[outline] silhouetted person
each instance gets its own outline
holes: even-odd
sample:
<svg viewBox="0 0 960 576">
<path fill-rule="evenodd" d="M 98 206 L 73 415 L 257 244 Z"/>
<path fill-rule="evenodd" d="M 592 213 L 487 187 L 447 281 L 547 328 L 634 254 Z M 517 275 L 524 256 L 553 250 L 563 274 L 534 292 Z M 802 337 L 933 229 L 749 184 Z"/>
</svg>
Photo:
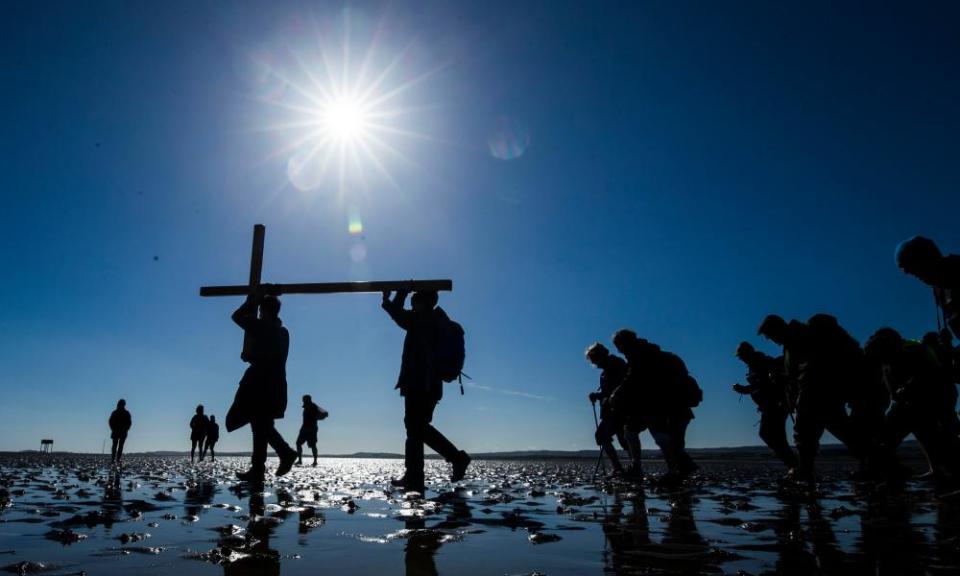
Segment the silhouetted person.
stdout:
<svg viewBox="0 0 960 576">
<path fill-rule="evenodd" d="M 614 345 L 627 358 L 628 370 L 623 386 L 630 397 L 629 404 L 637 406 L 642 415 L 640 420 L 646 424 L 663 454 L 668 466 L 668 472 L 662 480 L 666 482 L 680 481 L 698 469 L 685 448 L 685 436 L 688 425 L 694 416 L 691 408 L 699 404 L 703 393 L 689 374 L 683 361 L 676 355 L 663 350 L 657 345 L 638 337 L 633 331 L 624 329 L 617 332 L 613 338 Z M 615 405 L 621 401 L 614 398 Z"/>
<path fill-rule="evenodd" d="M 816 345 L 809 326 L 793 319 L 789 324 L 781 317 L 776 315 L 768 315 L 761 324 L 757 332 L 783 347 L 786 372 L 796 390 L 796 419 L 794 427 L 794 438 L 799 457 L 798 478 L 808 483 L 814 481 L 814 464 L 822 435 L 826 429 L 845 444 L 852 454 L 859 457 L 861 453 L 845 407 L 846 394 L 843 389 L 843 382 L 837 384 L 827 357 L 817 354 Z"/>
<path fill-rule="evenodd" d="M 277 297 L 256 294 L 248 296 L 246 300 L 232 315 L 233 321 L 245 331 L 244 348 L 240 358 L 250 364 L 241 380 L 233 403 L 226 417 L 227 430 L 233 432 L 249 422 L 253 438 L 253 451 L 250 469 L 237 475 L 240 480 L 261 483 L 265 475 L 268 443 L 281 459 L 275 475 L 281 476 L 289 472 L 296 460 L 296 453 L 284 440 L 274 426 L 275 419 L 283 418 L 287 403 L 287 387 L 285 367 L 289 348 L 289 335 L 278 316 L 281 304 Z"/>
<path fill-rule="evenodd" d="M 404 309 L 407 292 L 399 290 L 391 300 L 389 292 L 383 292 L 382 307 L 405 333 L 400 372 L 396 386 L 404 400 L 405 411 L 404 422 L 406 430 L 405 457 L 405 474 L 402 478 L 393 480 L 394 486 L 403 486 L 406 490 L 424 493 L 424 443 L 453 465 L 451 481 L 456 482 L 463 479 L 471 458 L 466 452 L 459 450 L 431 424 L 434 411 L 443 394 L 443 381 L 434 368 L 431 361 L 439 329 L 440 323 L 449 320 L 445 312 L 437 306 L 438 296 L 435 291 L 417 291 L 411 299 L 411 310 Z"/>
<path fill-rule="evenodd" d="M 201 462 L 203 458 L 203 453 L 204 441 L 207 434 L 208 420 L 204 413 L 204 409 L 203 405 L 197 405 L 195 414 L 191 419 L 189 424 L 191 431 L 191 449 L 190 453 L 191 457 L 191 462 L 193 462 L 195 457 L 195 453 L 199 448 Z"/>
<path fill-rule="evenodd" d="M 622 358 L 611 354 L 607 348 L 599 343 L 594 343 L 586 350 L 586 357 L 593 365 L 601 370 L 599 390 L 589 394 L 591 403 L 600 402 L 600 420 L 595 436 L 596 442 L 606 453 L 616 474 L 620 474 L 622 470 L 618 455 L 612 441 L 614 435 L 618 440 L 621 447 L 629 452 L 633 461 L 629 474 L 642 478 L 639 433 L 630 430 L 628 437 L 624 419 L 615 411 L 610 399 L 614 392 L 623 382 L 627 372 L 627 364 Z"/>
<path fill-rule="evenodd" d="M 210 415 L 207 424 L 207 431 L 204 444 L 201 455 L 201 461 L 209 450 L 211 462 L 215 460 L 215 446 L 219 439 L 220 431 L 219 423 L 217 423 L 214 415 Z"/>
<path fill-rule="evenodd" d="M 124 444 L 129 430 L 132 424 L 132 419 L 130 413 L 125 409 L 126 404 L 125 399 L 118 400 L 116 409 L 111 414 L 109 420 L 109 424 L 111 431 L 112 446 L 111 451 L 111 462 L 118 462 L 122 459 Z"/>
<path fill-rule="evenodd" d="M 868 358 L 882 368 L 883 379 L 894 400 L 886 419 L 886 432 L 883 444 L 886 468 L 892 482 L 901 483 L 902 479 L 895 476 L 901 469 L 896 465 L 895 450 L 906 436 L 913 433 L 926 454 L 938 493 L 960 488 L 960 441 L 952 429 L 954 424 L 944 420 L 942 407 L 947 389 L 955 386 L 944 375 L 933 351 L 920 342 L 905 340 L 892 328 L 882 328 L 869 338 L 867 345 Z"/>
<path fill-rule="evenodd" d="M 302 465 L 302 449 L 304 442 L 308 445 L 312 451 L 313 457 L 313 467 L 317 466 L 318 451 L 317 446 L 318 421 L 326 418 L 329 414 L 313 402 L 310 395 L 304 395 L 302 399 L 303 401 L 303 421 L 296 441 L 297 461 L 297 465 Z"/>
<path fill-rule="evenodd" d="M 915 236 L 901 243 L 896 250 L 896 260 L 898 267 L 906 273 L 914 276 L 933 288 L 936 302 L 943 313 L 946 323 L 956 337 L 960 338 L 960 255 L 948 255 L 944 256 L 933 241 L 925 237 Z"/>
<path fill-rule="evenodd" d="M 761 416 L 760 423 L 759 436 L 774 453 L 788 467 L 788 474 L 795 474 L 798 466 L 797 458 L 787 440 L 786 423 L 790 413 L 790 406 L 782 357 L 774 358 L 756 350 L 749 342 L 741 342 L 736 351 L 736 355 L 748 368 L 746 379 L 749 385 L 734 384 L 733 389 L 740 394 L 749 394 L 756 405 Z"/>
<path fill-rule="evenodd" d="M 885 414 L 890 404 L 890 397 L 880 379 L 869 369 L 861 345 L 838 322 L 836 318 L 829 314 L 819 313 L 810 317 L 807 322 L 811 341 L 811 358 L 808 365 L 808 372 L 819 381 L 822 388 L 835 391 L 842 396 L 849 409 L 849 422 L 852 430 L 854 443 L 851 447 L 860 460 L 860 475 L 870 474 L 871 457 L 876 456 L 883 431 Z"/>
<path fill-rule="evenodd" d="M 935 355 L 943 373 L 942 378 L 953 385 L 945 386 L 944 397 L 939 410 L 940 417 L 952 431 L 956 435 L 960 435 L 960 423 L 956 410 L 958 395 L 956 384 L 960 382 L 960 371 L 958 371 L 957 353 L 952 344 L 952 334 L 948 329 L 944 329 L 939 332 L 929 332 L 924 335 L 922 341 Z"/>
</svg>

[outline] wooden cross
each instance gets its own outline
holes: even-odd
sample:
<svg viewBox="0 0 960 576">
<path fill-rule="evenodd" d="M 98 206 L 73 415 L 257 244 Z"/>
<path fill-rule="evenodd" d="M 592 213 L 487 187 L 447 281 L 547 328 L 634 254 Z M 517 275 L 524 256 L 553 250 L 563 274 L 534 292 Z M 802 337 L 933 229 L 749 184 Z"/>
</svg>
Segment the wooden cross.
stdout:
<svg viewBox="0 0 960 576">
<path fill-rule="evenodd" d="M 405 291 L 410 292 L 427 290 L 440 291 L 452 291 L 452 279 L 436 280 L 372 281 L 316 283 L 271 284 L 268 293 L 273 294 L 317 294 L 340 293 L 375 293 L 389 291 Z M 261 283 L 265 230 L 264 224 L 255 224 L 248 285 L 214 286 L 205 286 L 200 288 L 200 296 L 205 297 L 228 296 L 245 296 L 256 292 Z"/>
</svg>

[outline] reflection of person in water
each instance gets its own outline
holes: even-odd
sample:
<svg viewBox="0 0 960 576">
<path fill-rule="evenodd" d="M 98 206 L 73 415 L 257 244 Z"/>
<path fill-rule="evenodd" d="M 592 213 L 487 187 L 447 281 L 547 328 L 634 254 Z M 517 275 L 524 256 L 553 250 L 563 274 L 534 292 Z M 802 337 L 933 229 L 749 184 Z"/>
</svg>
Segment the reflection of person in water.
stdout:
<svg viewBox="0 0 960 576">
<path fill-rule="evenodd" d="M 609 508 L 609 513 L 605 516 L 602 526 L 603 533 L 609 545 L 609 554 L 605 548 L 604 555 L 605 572 L 620 573 L 630 573 L 632 568 L 636 568 L 641 558 L 631 554 L 637 550 L 648 549 L 652 546 L 649 530 L 649 523 L 643 490 L 634 493 L 630 493 L 627 499 L 619 492 L 613 493 L 614 501 Z M 630 508 L 629 514 L 623 513 L 628 504 Z"/>
<path fill-rule="evenodd" d="M 273 524 L 262 521 L 265 513 L 265 504 L 262 491 L 249 494 L 249 519 L 245 536 L 246 542 L 240 551 L 247 555 L 233 562 L 224 563 L 224 576 L 280 576 L 280 556 L 279 552 L 270 548 L 270 540 L 273 530 Z"/>
<path fill-rule="evenodd" d="M 198 516 L 206 507 L 212 503 L 216 492 L 216 488 L 215 484 L 205 479 L 201 479 L 194 484 L 189 485 L 185 493 L 185 510 L 188 515 Z"/>
<path fill-rule="evenodd" d="M 105 483 L 103 485 L 104 489 L 103 504 L 103 508 L 117 513 L 123 505 L 123 494 L 121 484 L 121 475 L 120 471 L 116 469 L 112 469 L 109 473 Z"/>
<path fill-rule="evenodd" d="M 651 539 L 649 518 L 647 514 L 645 496 L 642 492 L 630 493 L 626 500 L 618 493 L 614 493 L 614 500 L 603 522 L 603 532 L 610 546 L 610 555 L 604 554 L 606 571 L 617 573 L 651 572 L 686 573 L 718 572 L 719 568 L 711 563 L 710 547 L 700 534 L 695 523 L 692 505 L 692 495 L 688 492 L 681 492 L 669 495 L 671 511 L 666 522 L 661 542 L 657 543 Z M 629 513 L 624 512 L 628 505 L 630 509 Z"/>
<path fill-rule="evenodd" d="M 937 507 L 937 519 L 934 529 L 934 547 L 931 561 L 940 566 L 960 566 L 960 550 L 957 546 L 958 539 L 960 539 L 960 504 L 954 500 L 939 500 Z"/>
<path fill-rule="evenodd" d="M 839 549 L 830 516 L 824 516 L 822 507 L 814 500 L 807 501 L 785 496 L 782 508 L 775 523 L 774 528 L 778 541 L 778 550 L 779 554 L 776 565 L 776 574 L 840 574 L 850 572 L 858 567 L 858 556 L 845 553 Z M 802 526 L 800 517 L 806 509 L 807 527 Z M 867 573 L 873 573 L 872 569 Z"/>
<path fill-rule="evenodd" d="M 869 563 L 863 571 L 872 574 L 916 574 L 929 573 L 932 564 L 926 535 L 911 524 L 911 518 L 915 512 L 920 512 L 909 499 L 891 498 L 875 501 L 868 501 L 865 511 L 860 515 L 861 527 L 861 537 L 858 543 L 864 557 Z M 955 543 L 951 543 L 951 548 L 955 548 Z M 954 562 L 948 566 L 957 566 Z"/>
<path fill-rule="evenodd" d="M 434 555 L 442 544 L 440 539 L 443 535 L 438 532 L 425 530 L 425 522 L 422 518 L 410 517 L 405 520 L 405 528 L 409 531 L 405 545 L 405 560 L 406 576 L 439 576 L 434 560 Z"/>
</svg>

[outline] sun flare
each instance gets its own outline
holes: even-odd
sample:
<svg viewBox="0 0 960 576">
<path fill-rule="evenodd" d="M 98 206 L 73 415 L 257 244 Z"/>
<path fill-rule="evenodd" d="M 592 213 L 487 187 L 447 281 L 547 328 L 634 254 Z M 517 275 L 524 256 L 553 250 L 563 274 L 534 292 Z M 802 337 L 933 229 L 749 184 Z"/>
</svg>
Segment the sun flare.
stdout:
<svg viewBox="0 0 960 576">
<path fill-rule="evenodd" d="M 350 141 L 363 138 L 365 129 L 370 120 L 366 110 L 358 100 L 348 97 L 342 97 L 328 104 L 322 114 L 323 124 L 326 130 L 333 139 L 341 141 Z"/>
<path fill-rule="evenodd" d="M 389 168 L 397 163 L 414 164 L 401 149 L 402 140 L 433 140 L 417 130 L 416 113 L 426 110 L 413 89 L 440 68 L 435 68 L 419 74 L 410 73 L 418 67 L 409 55 L 414 42 L 400 49 L 380 45 L 381 29 L 366 42 L 351 37 L 348 21 L 339 35 L 318 32 L 316 42 L 301 43 L 302 49 L 288 48 L 291 66 L 271 68 L 271 74 L 277 75 L 285 88 L 283 95 L 269 102 L 279 114 L 266 129 L 279 135 L 280 147 L 270 155 L 286 158 L 288 181 L 299 191 L 336 188 L 343 195 L 347 189 L 367 188 L 380 179 L 396 187 Z M 331 38 L 341 38 L 339 45 L 329 43 Z"/>
</svg>

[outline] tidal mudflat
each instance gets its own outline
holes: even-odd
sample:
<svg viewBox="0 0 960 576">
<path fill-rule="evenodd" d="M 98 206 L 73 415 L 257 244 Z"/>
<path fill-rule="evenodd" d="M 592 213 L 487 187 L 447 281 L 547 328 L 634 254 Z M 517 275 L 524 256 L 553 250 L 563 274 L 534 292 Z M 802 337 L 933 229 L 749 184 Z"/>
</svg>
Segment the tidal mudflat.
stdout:
<svg viewBox="0 0 960 576">
<path fill-rule="evenodd" d="M 235 457 L 194 465 L 184 458 L 130 456 L 119 473 L 101 456 L 0 455 L 0 568 L 9 573 L 78 574 L 319 574 L 496 575 L 844 573 L 951 573 L 960 569 L 960 503 L 935 499 L 922 480 L 911 481 L 905 494 L 890 498 L 849 480 L 847 466 L 837 464 L 826 470 L 816 495 L 783 490 L 776 481 L 783 469 L 770 462 L 704 462 L 697 478 L 682 488 L 669 490 L 592 480 L 593 461 L 476 461 L 465 479 L 456 489 L 444 479 L 449 469 L 439 461 L 428 461 L 429 489 L 424 500 L 389 489 L 389 478 L 402 474 L 401 460 L 323 459 L 318 467 L 295 468 L 289 476 L 268 481 L 263 492 L 252 493 L 233 476 L 247 461 Z M 659 472 L 657 463 L 649 463 L 648 472 Z"/>
</svg>

